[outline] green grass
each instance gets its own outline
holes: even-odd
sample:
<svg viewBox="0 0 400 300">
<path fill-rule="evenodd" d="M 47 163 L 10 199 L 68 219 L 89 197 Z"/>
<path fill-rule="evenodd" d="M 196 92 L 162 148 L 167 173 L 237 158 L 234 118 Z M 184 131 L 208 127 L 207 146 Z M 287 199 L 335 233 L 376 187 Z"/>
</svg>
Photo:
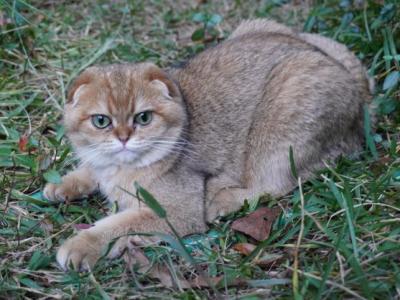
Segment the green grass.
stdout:
<svg viewBox="0 0 400 300">
<path fill-rule="evenodd" d="M 104 298 L 199 299 L 227 296 L 231 298 L 250 299 L 278 298 L 283 299 L 400 299 L 400 126 L 400 3 L 396 1 L 364 1 L 336 0 L 295 2 L 279 0 L 269 1 L 199 1 L 34 1 L 0 0 L 0 298 Z M 35 197 L 47 180 L 55 182 L 75 163 L 60 122 L 67 84 L 85 67 L 96 63 L 152 61 L 164 66 L 181 61 L 223 38 L 243 19 L 251 17 L 269 17 L 306 31 L 318 32 L 344 43 L 362 59 L 377 83 L 374 97 L 377 119 L 375 131 L 366 126 L 367 136 L 365 150 L 358 158 L 343 158 L 318 173 L 312 180 L 282 199 L 268 199 L 267 206 L 279 205 L 285 210 L 275 223 L 270 237 L 259 244 L 254 252 L 246 258 L 231 248 L 237 242 L 252 242 L 248 237 L 231 231 L 229 226 L 234 218 L 254 208 L 254 202 L 240 212 L 216 224 L 209 236 L 192 237 L 193 256 L 202 270 L 210 276 L 223 276 L 215 288 L 180 288 L 178 279 L 175 286 L 165 287 L 147 273 L 142 273 L 121 259 L 110 262 L 102 259 L 91 274 L 63 273 L 57 267 L 54 257 L 58 245 L 72 234 L 74 223 L 91 223 L 105 215 L 109 210 L 100 196 L 75 203 L 54 205 Z M 186 261 L 174 243 L 147 250 L 151 259 L 164 265 L 176 276 L 196 277 L 195 267 Z M 257 264 L 260 257 L 280 257 L 267 264 Z"/>
</svg>

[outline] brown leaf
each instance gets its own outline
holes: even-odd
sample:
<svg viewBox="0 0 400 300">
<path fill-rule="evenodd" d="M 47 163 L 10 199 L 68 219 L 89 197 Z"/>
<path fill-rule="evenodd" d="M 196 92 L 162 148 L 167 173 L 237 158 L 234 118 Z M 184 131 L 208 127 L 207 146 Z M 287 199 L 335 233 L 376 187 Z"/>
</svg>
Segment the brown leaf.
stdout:
<svg viewBox="0 0 400 300">
<path fill-rule="evenodd" d="M 248 243 L 238 243 L 234 245 L 233 248 L 235 250 L 246 256 L 250 254 L 256 247 L 254 244 Z"/>
<path fill-rule="evenodd" d="M 155 264 L 149 271 L 147 274 L 148 275 L 152 278 L 157 279 L 159 280 L 161 284 L 165 287 L 173 287 L 177 285 L 177 284 L 174 279 L 171 275 L 167 267 L 159 264 Z M 179 279 L 181 278 L 176 278 L 176 280 L 179 280 L 179 285 L 183 288 L 189 288 L 189 287 L 188 283 L 184 280 Z"/>
<path fill-rule="evenodd" d="M 91 228 L 93 226 L 95 226 L 91 224 L 77 223 L 79 224 L 75 224 L 74 227 L 75 229 L 79 230 L 83 230 Z"/>
<path fill-rule="evenodd" d="M 210 285 L 217 285 L 222 278 L 222 276 L 204 278 L 203 276 L 199 276 L 195 278 L 190 280 L 183 278 L 178 274 L 177 278 L 172 276 L 169 270 L 166 266 L 159 263 L 152 264 L 149 260 L 145 255 L 142 249 L 134 247 L 131 247 L 124 255 L 124 259 L 129 269 L 133 270 L 133 264 L 140 264 L 139 272 L 146 273 L 150 277 L 159 280 L 161 284 L 165 287 L 174 287 L 178 285 L 184 289 L 188 289 L 194 287 L 200 288 L 203 287 L 210 287 Z"/>
<path fill-rule="evenodd" d="M 195 287 L 199 288 L 206 287 L 210 287 L 210 285 L 212 285 L 216 286 L 223 278 L 223 276 L 210 277 L 204 278 L 204 276 L 199 276 L 192 280 L 188 281 L 187 281 L 190 285 L 190 287 Z"/>
<path fill-rule="evenodd" d="M 144 273 L 151 278 L 159 280 L 164 287 L 176 287 L 178 284 L 182 289 L 199 288 L 208 288 L 212 286 L 218 286 L 224 278 L 224 276 L 219 276 L 211 277 L 199 275 L 191 279 L 186 279 L 178 272 L 176 277 L 172 276 L 168 267 L 159 263 L 151 263 L 144 253 L 142 249 L 133 247 L 130 250 L 125 252 L 124 259 L 129 269 L 132 271 L 135 264 L 139 264 L 138 272 Z M 247 281 L 241 278 L 236 278 L 225 283 L 229 286 L 247 286 Z"/>
<path fill-rule="evenodd" d="M 47 219 L 42 220 L 42 223 L 41 221 L 40 226 L 47 234 L 51 234 L 53 232 L 54 226 L 51 220 L 46 218 Z"/>
<path fill-rule="evenodd" d="M 29 137 L 29 135 L 25 133 L 26 134 L 21 135 L 18 143 L 18 147 L 21 152 L 26 152 L 27 148 L 28 141 Z"/>
<path fill-rule="evenodd" d="M 148 273 L 149 276 L 153 278 L 158 279 L 164 287 L 173 287 L 178 285 L 177 281 L 179 280 L 179 286 L 184 289 L 197 288 L 201 288 L 215 286 L 222 280 L 223 276 L 209 277 L 205 278 L 204 276 L 199 276 L 193 279 L 189 280 L 178 276 L 178 278 L 173 279 L 167 267 L 158 265 L 154 265 Z"/>
<path fill-rule="evenodd" d="M 285 256 L 278 254 L 266 254 L 261 257 L 255 260 L 255 264 L 261 267 L 265 267 L 269 266 L 273 263 L 277 261 L 282 259 Z"/>
<path fill-rule="evenodd" d="M 232 229 L 246 234 L 258 241 L 266 240 L 269 236 L 272 225 L 275 220 L 280 214 L 280 210 L 278 207 L 272 208 L 262 207 L 251 213 L 247 216 L 236 220 L 232 223 L 231 227 Z"/>
</svg>

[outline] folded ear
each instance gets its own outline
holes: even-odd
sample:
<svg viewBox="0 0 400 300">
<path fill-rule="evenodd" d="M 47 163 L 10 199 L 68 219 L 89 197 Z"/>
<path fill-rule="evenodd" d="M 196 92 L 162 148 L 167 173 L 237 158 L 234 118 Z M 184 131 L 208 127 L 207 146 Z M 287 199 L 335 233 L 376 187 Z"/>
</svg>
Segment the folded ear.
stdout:
<svg viewBox="0 0 400 300">
<path fill-rule="evenodd" d="M 171 98 L 180 96 L 180 92 L 178 87 L 177 85 L 170 77 L 167 73 L 156 66 L 151 64 L 145 72 L 145 79 L 146 79 L 153 85 L 161 91 L 163 95 L 167 98 Z"/>
<path fill-rule="evenodd" d="M 79 95 L 84 87 L 85 87 L 85 85 L 91 82 L 93 78 L 93 73 L 89 70 L 91 69 L 88 69 L 83 72 L 73 81 L 68 90 L 67 99 L 67 104 L 72 104 L 72 106 L 74 106 L 78 103 L 79 99 Z"/>
</svg>

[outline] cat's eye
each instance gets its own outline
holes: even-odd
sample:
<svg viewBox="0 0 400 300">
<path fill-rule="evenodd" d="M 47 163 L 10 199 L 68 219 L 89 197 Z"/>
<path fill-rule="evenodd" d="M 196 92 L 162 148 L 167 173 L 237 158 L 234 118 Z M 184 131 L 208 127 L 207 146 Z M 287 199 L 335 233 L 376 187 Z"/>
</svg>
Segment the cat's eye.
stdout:
<svg viewBox="0 0 400 300">
<path fill-rule="evenodd" d="M 94 127 L 95 126 L 97 128 L 102 129 L 106 128 L 111 125 L 112 121 L 111 120 L 108 116 L 100 114 L 96 114 L 91 116 L 91 120 Z"/>
<path fill-rule="evenodd" d="M 152 120 L 152 112 L 150 111 L 145 111 L 140 113 L 139 113 L 135 115 L 134 119 L 134 123 L 143 126 L 150 124 L 150 123 Z"/>
</svg>

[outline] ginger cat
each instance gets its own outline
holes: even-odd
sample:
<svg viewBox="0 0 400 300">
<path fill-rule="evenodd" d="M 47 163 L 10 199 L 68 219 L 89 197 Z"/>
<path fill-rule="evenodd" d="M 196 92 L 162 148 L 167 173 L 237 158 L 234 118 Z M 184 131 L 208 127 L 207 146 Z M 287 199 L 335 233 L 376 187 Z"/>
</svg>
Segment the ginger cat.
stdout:
<svg viewBox="0 0 400 300">
<path fill-rule="evenodd" d="M 183 68 L 163 70 L 150 63 L 127 64 L 90 67 L 77 78 L 70 89 L 65 109 L 64 122 L 69 137 L 81 162 L 78 168 L 64 176 L 61 185 L 47 184 L 44 194 L 49 200 L 60 201 L 76 199 L 99 190 L 112 202 L 118 202 L 119 212 L 96 222 L 95 226 L 80 232 L 62 245 L 57 254 L 58 263 L 65 269 L 71 266 L 79 270 L 91 268 L 112 239 L 134 232 L 169 232 L 169 228 L 147 207 L 121 189 L 135 193 L 135 181 L 152 193 L 166 210 L 171 222 L 181 235 L 185 235 L 206 230 L 206 222 L 239 209 L 246 199 L 265 193 L 280 197 L 292 190 L 297 184 L 290 171 L 289 148 L 293 148 L 297 171 L 303 180 L 309 178 L 314 170 L 322 166 L 323 161 L 360 150 L 363 139 L 363 107 L 370 99 L 369 82 L 361 63 L 346 47 L 332 40 L 313 34 L 299 33 L 272 21 L 254 20 L 242 23 L 227 40 L 189 60 Z M 146 238 L 120 238 L 111 251 L 111 256 L 116 256 L 131 243 L 146 243 Z"/>
</svg>

